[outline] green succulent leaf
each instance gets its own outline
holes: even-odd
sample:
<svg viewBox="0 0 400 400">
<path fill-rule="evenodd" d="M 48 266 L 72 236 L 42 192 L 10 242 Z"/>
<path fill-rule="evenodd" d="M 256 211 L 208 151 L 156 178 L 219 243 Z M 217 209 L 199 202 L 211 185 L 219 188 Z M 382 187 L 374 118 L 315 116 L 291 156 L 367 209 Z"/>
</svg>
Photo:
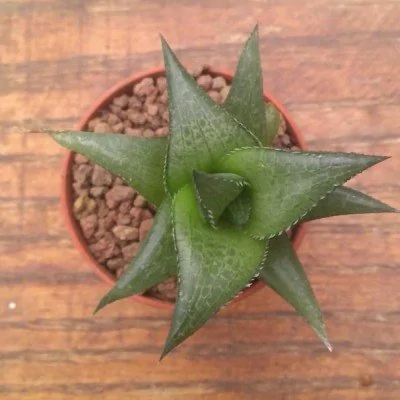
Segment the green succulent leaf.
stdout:
<svg viewBox="0 0 400 400">
<path fill-rule="evenodd" d="M 259 37 L 258 26 L 256 26 L 243 49 L 229 93 L 224 105 L 227 110 L 250 131 L 257 135 L 263 145 L 269 145 L 271 142 L 268 137 L 267 122 L 265 116 L 265 102 L 263 92 L 263 82 L 261 64 L 259 49 Z"/>
<path fill-rule="evenodd" d="M 285 300 L 294 307 L 297 312 L 305 318 L 330 351 L 332 349 L 326 333 L 323 318 L 312 289 L 305 272 L 299 261 L 295 252 L 292 247 L 290 240 L 284 232 L 283 234 L 274 238 L 269 241 L 269 250 L 263 267 L 260 273 L 260 277 L 264 282 L 281 296 Z"/>
<path fill-rule="evenodd" d="M 279 110 L 271 103 L 265 104 L 266 133 L 266 146 L 271 146 L 278 132 L 280 125 L 280 118 L 281 118 Z"/>
<path fill-rule="evenodd" d="M 359 214 L 400 212 L 398 210 L 374 198 L 359 191 L 344 186 L 340 186 L 336 188 L 324 198 L 302 218 L 300 222 L 305 222 L 318 219 L 342 215 Z M 223 218 L 238 226 L 244 225 L 249 219 L 251 211 L 251 199 L 248 190 L 245 190 L 225 211 L 222 217 Z"/>
<path fill-rule="evenodd" d="M 196 197 L 201 210 L 204 217 L 211 225 L 215 227 L 224 211 L 238 196 L 243 190 L 247 183 L 244 179 L 237 175 L 228 173 L 222 174 L 210 174 L 197 171 L 193 171 L 193 180 L 195 188 Z"/>
<path fill-rule="evenodd" d="M 200 170 L 206 172 L 213 172 L 213 168 L 216 161 L 233 149 L 244 146 L 254 146 L 259 143 L 258 138 L 248 131 L 240 124 L 222 107 L 214 102 L 196 83 L 179 62 L 167 43 L 163 39 L 163 48 L 168 86 L 168 95 L 170 119 L 170 142 L 169 142 L 165 177 L 168 190 L 173 194 L 186 184 L 191 183 L 193 170 Z"/>
<path fill-rule="evenodd" d="M 252 204 L 252 212 L 245 228 L 249 234 L 258 238 L 272 238 L 295 223 L 313 208 L 317 203 L 337 186 L 341 185 L 350 178 L 386 158 L 387 157 L 360 155 L 347 153 L 309 152 L 296 152 L 264 148 L 248 148 L 235 151 L 222 159 L 218 165 L 219 171 L 238 174 L 249 182 Z"/>
<path fill-rule="evenodd" d="M 106 134 L 87 132 L 81 132 L 65 131 L 55 132 L 49 131 L 52 137 L 61 145 L 72 151 L 82 154 L 94 162 L 112 173 L 121 177 L 132 187 L 140 193 L 151 203 L 157 206 L 161 204 L 165 194 L 163 183 L 164 162 L 167 146 L 167 138 L 149 138 L 128 136 L 121 134 Z"/>
<path fill-rule="evenodd" d="M 302 222 L 334 216 L 354 214 L 381 213 L 398 212 L 396 209 L 374 198 L 359 191 L 343 186 L 336 188 L 316 205 L 302 220 Z"/>
<path fill-rule="evenodd" d="M 179 273 L 180 286 L 169 334 L 161 357 L 163 357 L 199 328 L 225 304 L 238 294 L 259 270 L 263 264 L 266 252 L 265 243 L 253 239 L 245 235 L 240 231 L 222 223 L 217 229 L 212 229 L 203 219 L 197 205 L 193 188 L 187 185 L 176 194 L 173 209 L 175 243 L 178 255 Z"/>
<path fill-rule="evenodd" d="M 225 211 L 222 216 L 223 219 L 239 227 L 243 227 L 246 224 L 250 217 L 251 211 L 251 198 L 250 193 L 248 188 L 244 188 L 243 192 L 229 205 Z"/>
<path fill-rule="evenodd" d="M 107 305 L 120 299 L 143 292 L 151 287 L 164 281 L 171 276 L 176 276 L 177 272 L 177 256 L 175 250 L 173 241 L 171 216 L 172 212 L 172 200 L 168 197 L 166 197 L 159 209 L 154 219 L 153 224 L 148 234 L 142 244 L 136 256 L 111 290 L 102 299 L 96 309 L 96 312 Z"/>
</svg>

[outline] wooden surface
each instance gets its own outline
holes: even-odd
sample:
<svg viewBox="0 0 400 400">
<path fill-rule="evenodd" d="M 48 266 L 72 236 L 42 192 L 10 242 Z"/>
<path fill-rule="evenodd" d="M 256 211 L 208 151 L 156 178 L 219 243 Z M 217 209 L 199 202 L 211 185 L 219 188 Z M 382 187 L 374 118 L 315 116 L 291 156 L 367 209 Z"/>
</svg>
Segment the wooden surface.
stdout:
<svg viewBox="0 0 400 400">
<path fill-rule="evenodd" d="M 218 0 L 101 0 L 0 0 L 0 302 L 0 400 L 75 399 L 195 400 L 199 399 L 336 400 L 346 399 L 400 400 L 400 217 L 393 215 L 339 218 L 312 223 L 300 253 L 325 315 L 334 352 L 329 354 L 301 319 L 269 289 L 224 310 L 160 365 L 157 359 L 169 326 L 169 313 L 127 300 L 113 305 L 94 318 L 91 311 L 107 288 L 86 267 L 70 242 L 59 213 L 59 169 L 63 151 L 45 135 L 24 133 L 24 129 L 39 127 L 70 128 L 98 95 L 122 77 L 161 63 L 159 32 L 163 33 L 188 66 L 206 63 L 233 68 L 241 45 L 257 20 L 260 25 L 265 86 L 288 106 L 313 149 L 341 150 L 390 155 L 394 157 L 352 181 L 352 185 L 400 208 L 400 2 L 396 0 L 256 0 L 250 1 Z"/>
</svg>

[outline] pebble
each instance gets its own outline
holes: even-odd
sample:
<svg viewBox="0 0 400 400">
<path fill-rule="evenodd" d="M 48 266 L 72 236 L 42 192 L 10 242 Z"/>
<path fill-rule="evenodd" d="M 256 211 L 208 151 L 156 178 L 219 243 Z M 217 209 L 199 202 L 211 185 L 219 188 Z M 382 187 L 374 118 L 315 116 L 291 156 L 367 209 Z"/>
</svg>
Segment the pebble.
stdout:
<svg viewBox="0 0 400 400">
<path fill-rule="evenodd" d="M 220 93 L 216 91 L 211 91 L 208 93 L 211 98 L 217 103 L 220 103 L 222 98 Z"/>
<path fill-rule="evenodd" d="M 108 133 L 112 131 L 110 125 L 105 122 L 98 122 L 100 123 L 96 124 L 93 130 L 94 132 L 99 133 Z"/>
<path fill-rule="evenodd" d="M 92 173 L 93 167 L 92 165 L 84 164 L 80 164 L 74 174 L 74 178 L 76 183 L 81 184 L 88 182 Z"/>
<path fill-rule="evenodd" d="M 122 225 L 116 225 L 112 230 L 112 231 L 116 238 L 120 240 L 137 240 L 139 237 L 139 229 L 134 227 Z"/>
<path fill-rule="evenodd" d="M 112 131 L 115 133 L 122 133 L 124 129 L 124 125 L 121 121 L 121 123 L 118 123 L 112 126 Z"/>
<path fill-rule="evenodd" d="M 101 119 L 97 117 L 95 119 L 94 117 L 91 121 L 90 120 L 88 124 L 88 128 L 90 131 L 94 131 L 94 129 L 96 126 L 97 125 L 101 122 Z"/>
<path fill-rule="evenodd" d="M 113 104 L 121 108 L 125 108 L 128 106 L 129 102 L 129 96 L 126 94 L 124 94 L 120 96 L 113 99 Z"/>
<path fill-rule="evenodd" d="M 124 259 L 124 260 L 129 261 L 133 260 L 132 259 L 136 254 L 140 246 L 140 243 L 132 243 L 132 244 L 122 247 L 122 252 Z"/>
<path fill-rule="evenodd" d="M 74 156 L 74 162 L 77 164 L 84 164 L 88 163 L 89 159 L 82 155 L 78 153 L 77 152 Z"/>
<path fill-rule="evenodd" d="M 73 208 L 73 212 L 76 217 L 79 213 L 80 213 L 85 210 L 87 200 L 88 200 L 87 196 L 83 195 L 81 195 L 74 201 Z"/>
<path fill-rule="evenodd" d="M 142 208 L 146 206 L 147 205 L 147 201 L 146 200 L 143 196 L 139 195 L 135 198 L 134 202 L 134 206 L 136 207 L 140 207 Z"/>
<path fill-rule="evenodd" d="M 142 103 L 140 99 L 135 96 L 131 96 L 129 100 L 129 108 L 134 109 L 140 109 L 142 105 Z"/>
<path fill-rule="evenodd" d="M 91 178 L 92 184 L 95 186 L 109 186 L 112 184 L 113 178 L 112 174 L 105 169 L 103 168 L 98 165 L 94 165 L 93 172 Z"/>
<path fill-rule="evenodd" d="M 143 80 L 134 86 L 133 93 L 136 95 L 141 97 L 148 96 L 154 93 L 155 89 L 156 90 L 153 79 L 149 77 L 143 79 Z"/>
<path fill-rule="evenodd" d="M 167 81 L 165 77 L 158 77 L 156 83 L 157 87 L 160 93 L 163 93 L 167 88 Z"/>
<path fill-rule="evenodd" d="M 138 125 L 144 124 L 147 120 L 147 119 L 146 115 L 138 110 L 129 110 L 127 116 L 130 121 L 135 124 Z"/>
<path fill-rule="evenodd" d="M 108 116 L 107 123 L 111 126 L 121 123 L 121 122 L 120 118 L 116 115 L 112 113 L 111 112 Z"/>
<path fill-rule="evenodd" d="M 114 271 L 120 268 L 124 267 L 125 263 L 124 259 L 121 257 L 116 257 L 109 259 L 106 264 L 109 269 Z"/>
<path fill-rule="evenodd" d="M 209 91 L 211 88 L 213 84 L 213 80 L 211 76 L 209 75 L 201 75 L 201 76 L 197 78 L 197 84 L 206 91 Z"/>
<path fill-rule="evenodd" d="M 107 191 L 107 187 L 103 186 L 95 186 L 90 189 L 90 195 L 96 198 L 101 196 Z"/>
<path fill-rule="evenodd" d="M 136 194 L 135 190 L 127 186 L 117 185 L 118 186 L 113 186 L 105 195 L 106 203 L 109 208 L 112 209 L 116 208 L 120 203 L 124 201 L 133 199 L 134 198 Z"/>
<path fill-rule="evenodd" d="M 117 221 L 116 220 L 117 225 L 129 225 L 131 221 L 131 219 L 130 215 L 122 214 L 118 214 Z"/>
<path fill-rule="evenodd" d="M 133 208 L 132 208 L 130 212 L 131 218 L 132 216 L 131 224 L 136 227 L 139 227 L 143 218 L 142 217 L 144 210 L 140 208 L 135 208 L 137 207 Z"/>
<path fill-rule="evenodd" d="M 147 108 L 147 113 L 151 116 L 156 116 L 158 113 L 158 106 L 154 104 L 149 104 L 145 107 Z"/>
<path fill-rule="evenodd" d="M 143 221 L 149 219 L 153 218 L 153 214 L 147 209 L 144 209 L 142 215 L 141 213 L 141 218 Z"/>
<path fill-rule="evenodd" d="M 105 232 L 104 236 L 98 240 L 98 241 L 91 245 L 89 247 L 92 253 L 98 258 L 101 263 L 108 259 L 112 257 L 116 244 L 116 240 L 112 234 L 108 232 Z"/>
<path fill-rule="evenodd" d="M 220 77 L 217 77 L 213 78 L 212 83 L 212 89 L 216 91 L 219 91 L 227 85 L 225 78 L 218 76 Z"/>
<path fill-rule="evenodd" d="M 167 135 L 169 131 L 167 127 L 161 127 L 163 128 L 158 128 L 155 133 L 157 135 L 155 136 L 163 137 Z"/>
<path fill-rule="evenodd" d="M 168 101 L 168 93 L 166 90 L 165 92 L 160 95 L 162 96 L 159 96 L 159 102 L 164 105 L 167 105 Z"/>
<path fill-rule="evenodd" d="M 121 203 L 119 207 L 119 211 L 121 214 L 125 214 L 129 215 L 130 211 L 132 207 L 132 202 L 129 200 Z"/>
<path fill-rule="evenodd" d="M 80 219 L 80 225 L 83 233 L 86 239 L 89 239 L 94 233 L 97 227 L 97 216 L 98 215 L 92 214 Z"/>
</svg>

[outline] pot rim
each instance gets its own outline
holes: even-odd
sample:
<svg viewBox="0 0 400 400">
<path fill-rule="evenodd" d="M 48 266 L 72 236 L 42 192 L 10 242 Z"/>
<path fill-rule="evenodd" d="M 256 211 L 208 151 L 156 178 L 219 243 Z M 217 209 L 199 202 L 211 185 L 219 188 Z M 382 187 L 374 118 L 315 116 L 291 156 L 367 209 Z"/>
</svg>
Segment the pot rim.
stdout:
<svg viewBox="0 0 400 400">
<path fill-rule="evenodd" d="M 72 169 L 74 152 L 68 151 L 62 165 L 61 182 L 61 208 L 67 228 L 73 243 L 79 251 L 88 265 L 91 267 L 100 279 L 110 285 L 114 285 L 116 280 L 115 276 L 107 269 L 100 264 L 91 253 L 86 240 L 83 235 L 78 222 L 74 217 L 72 209 Z M 79 121 L 75 128 L 79 130 L 85 130 L 89 121 L 98 114 L 99 110 L 103 109 L 109 105 L 115 97 L 127 92 L 136 83 L 147 77 L 151 77 L 156 78 L 164 75 L 165 71 L 164 67 L 159 67 L 146 70 L 142 72 L 134 74 L 122 80 L 104 92 L 92 105 Z M 272 94 L 264 89 L 264 96 L 265 100 L 273 103 L 278 109 L 284 117 L 290 134 L 295 140 L 298 147 L 304 150 L 307 149 L 306 143 L 298 128 L 289 114 L 282 104 L 278 102 Z M 176 303 L 141 294 L 130 296 L 140 302 L 159 308 L 172 309 Z M 257 292 L 266 285 L 258 279 L 253 285 L 245 289 L 236 297 L 230 302 L 235 302 L 243 299 Z M 297 250 L 304 238 L 306 230 L 304 222 L 296 228 L 292 238 L 292 244 L 295 250 Z M 230 83 L 234 77 L 228 70 L 218 68 L 207 67 L 207 72 L 212 76 L 222 76 Z"/>
</svg>

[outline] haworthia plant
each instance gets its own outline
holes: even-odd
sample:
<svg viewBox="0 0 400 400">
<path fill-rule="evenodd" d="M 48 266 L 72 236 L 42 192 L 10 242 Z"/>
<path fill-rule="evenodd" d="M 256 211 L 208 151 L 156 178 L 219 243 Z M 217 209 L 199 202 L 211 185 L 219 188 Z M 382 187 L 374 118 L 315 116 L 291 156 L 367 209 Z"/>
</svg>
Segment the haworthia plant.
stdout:
<svg viewBox="0 0 400 400">
<path fill-rule="evenodd" d="M 120 177 L 159 208 L 152 227 L 137 255 L 111 291 L 100 301 L 97 310 L 116 300 L 142 292 L 172 276 L 179 276 L 179 289 L 169 334 L 162 353 L 162 358 L 202 326 L 208 319 L 258 277 L 287 301 L 306 319 L 323 342 L 330 348 L 321 313 L 305 272 L 298 259 L 285 232 L 296 223 L 338 215 L 389 212 L 397 210 L 360 192 L 341 186 L 348 179 L 379 162 L 386 157 L 341 153 L 280 150 L 269 148 L 278 131 L 280 114 L 273 105 L 264 103 L 257 27 L 245 45 L 226 103 L 222 106 L 215 103 L 202 91 L 180 63 L 166 41 L 162 40 L 169 96 L 170 134 L 168 138 L 139 138 L 115 134 L 95 134 L 84 132 L 51 132 L 52 137 L 62 145 L 85 156 Z"/>
</svg>

